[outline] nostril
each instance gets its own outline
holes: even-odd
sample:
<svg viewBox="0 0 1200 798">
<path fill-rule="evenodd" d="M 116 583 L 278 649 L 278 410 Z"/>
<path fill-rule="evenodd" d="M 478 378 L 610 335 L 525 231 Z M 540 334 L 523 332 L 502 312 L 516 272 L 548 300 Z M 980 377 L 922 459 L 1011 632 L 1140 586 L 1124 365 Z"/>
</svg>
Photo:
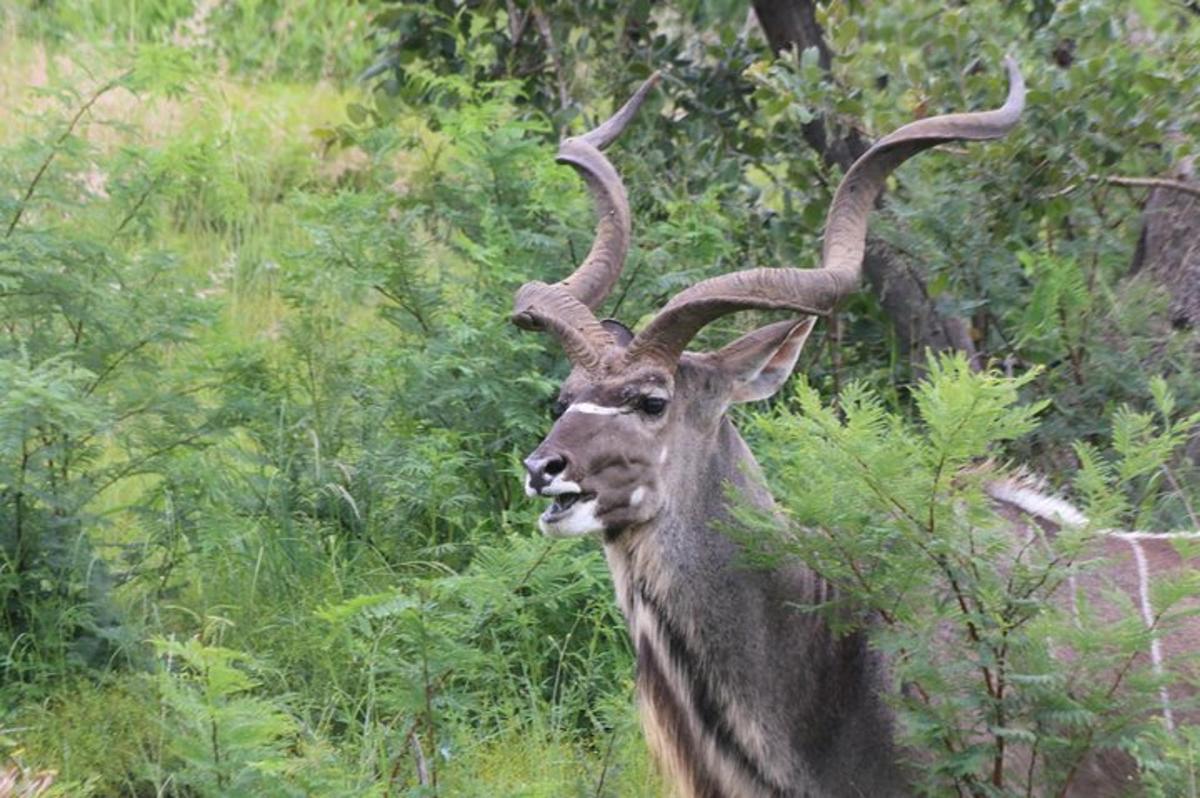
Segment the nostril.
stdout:
<svg viewBox="0 0 1200 798">
<path fill-rule="evenodd" d="M 526 491 L 539 492 L 563 474 L 569 464 L 568 458 L 564 455 L 552 455 L 547 457 L 533 456 L 526 459 L 524 463 L 527 472 Z"/>
</svg>

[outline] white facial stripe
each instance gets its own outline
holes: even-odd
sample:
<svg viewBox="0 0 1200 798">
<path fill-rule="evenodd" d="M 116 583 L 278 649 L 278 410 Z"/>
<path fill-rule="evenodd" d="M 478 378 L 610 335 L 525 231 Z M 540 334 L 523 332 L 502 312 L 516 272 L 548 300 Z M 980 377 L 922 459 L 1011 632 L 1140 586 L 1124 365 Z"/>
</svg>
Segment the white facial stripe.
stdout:
<svg viewBox="0 0 1200 798">
<path fill-rule="evenodd" d="M 565 413 L 576 412 L 594 415 L 616 415 L 627 411 L 625 407 L 616 407 L 604 406 L 586 402 L 579 402 L 571 405 L 566 409 Z"/>
<path fill-rule="evenodd" d="M 629 500 L 630 506 L 638 506 L 644 498 L 645 494 L 645 488 L 639 485 L 632 493 Z"/>
<path fill-rule="evenodd" d="M 592 499 L 585 502 L 577 502 L 566 516 L 552 522 L 547 522 L 545 514 L 538 520 L 539 527 L 545 536 L 560 538 L 578 537 L 602 531 L 604 527 L 595 514 L 597 503 L 597 499 Z"/>
</svg>

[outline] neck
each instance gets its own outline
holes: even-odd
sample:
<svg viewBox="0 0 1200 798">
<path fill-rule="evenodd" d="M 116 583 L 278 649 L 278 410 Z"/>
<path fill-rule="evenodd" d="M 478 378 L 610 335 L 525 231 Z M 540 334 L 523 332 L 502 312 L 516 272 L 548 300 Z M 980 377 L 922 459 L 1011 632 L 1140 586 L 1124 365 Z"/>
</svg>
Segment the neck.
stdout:
<svg viewBox="0 0 1200 798">
<path fill-rule="evenodd" d="M 757 571 L 739 564 L 739 546 L 719 531 L 731 522 L 727 494 L 730 484 L 752 505 L 768 510 L 772 503 L 753 457 L 730 422 L 723 419 L 708 451 L 697 451 L 688 490 L 676 495 L 655 522 L 629 531 L 605 545 L 617 595 L 637 651 L 640 707 L 648 741 L 686 796 L 826 794 L 858 788 L 871 795 L 887 795 L 899 787 L 888 752 L 879 751 L 878 739 L 889 739 L 888 718 L 878 700 L 878 667 L 861 636 L 834 637 L 819 615 L 796 608 L 828 600 L 826 586 L 814 573 L 797 565 Z M 859 740 L 875 740 L 873 750 L 863 751 Z"/>
</svg>

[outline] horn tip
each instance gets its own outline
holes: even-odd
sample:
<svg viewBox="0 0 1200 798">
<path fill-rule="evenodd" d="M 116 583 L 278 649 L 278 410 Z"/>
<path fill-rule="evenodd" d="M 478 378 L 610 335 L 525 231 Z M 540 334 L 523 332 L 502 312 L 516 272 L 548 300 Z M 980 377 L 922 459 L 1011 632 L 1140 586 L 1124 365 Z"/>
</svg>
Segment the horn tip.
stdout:
<svg viewBox="0 0 1200 798">
<path fill-rule="evenodd" d="M 1013 54 L 1009 53 L 1004 56 L 1003 63 L 1007 71 L 1009 80 L 1009 102 L 1023 108 L 1025 92 L 1025 82 L 1018 63 Z"/>
</svg>

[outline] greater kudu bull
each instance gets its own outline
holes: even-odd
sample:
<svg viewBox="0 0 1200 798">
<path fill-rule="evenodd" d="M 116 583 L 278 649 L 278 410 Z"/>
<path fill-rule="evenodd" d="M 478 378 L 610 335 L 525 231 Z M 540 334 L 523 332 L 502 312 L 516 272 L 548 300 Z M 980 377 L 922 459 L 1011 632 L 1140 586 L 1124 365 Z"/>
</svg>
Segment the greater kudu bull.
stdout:
<svg viewBox="0 0 1200 798">
<path fill-rule="evenodd" d="M 730 404 L 768 398 L 784 384 L 816 319 L 859 286 L 868 216 L 889 174 L 907 158 L 943 142 L 1000 138 L 1018 122 L 1026 93 L 1016 63 L 1008 60 L 1008 98 L 998 110 L 931 117 L 906 125 L 880 140 L 852 166 L 837 189 L 827 217 L 820 269 L 761 268 L 713 277 L 677 294 L 640 333 L 594 315 L 618 279 L 630 242 L 630 211 L 622 181 L 601 151 L 621 133 L 659 78 L 652 76 L 612 118 L 583 136 L 562 141 L 557 158 L 582 174 L 599 214 L 595 241 L 585 260 L 569 277 L 553 285 L 532 281 L 518 290 L 512 321 L 522 329 L 548 331 L 559 340 L 573 366 L 556 402 L 556 421 L 548 436 L 526 460 L 526 493 L 552 499 L 539 524 L 549 536 L 600 535 L 636 653 L 640 712 L 650 745 L 680 791 L 687 796 L 892 796 L 910 793 L 893 744 L 892 717 L 882 698 L 885 666 L 861 634 L 834 635 L 819 614 L 798 612 L 795 605 L 823 601 L 828 586 L 800 565 L 757 571 L 738 566 L 739 547 L 719 530 L 730 521 L 726 487 L 732 485 L 749 504 L 768 509 L 772 502 L 753 457 L 726 414 Z M 768 324 L 713 352 L 684 351 L 700 329 L 722 315 L 745 309 L 787 310 L 805 318 Z M 1046 523 L 1072 523 L 1073 509 L 1020 483 L 1000 481 L 991 488 L 996 502 Z M 1128 771 L 1097 766 L 1100 777 L 1121 788 Z M 1137 539 L 1127 551 L 1145 566 L 1145 540 Z"/>
</svg>

